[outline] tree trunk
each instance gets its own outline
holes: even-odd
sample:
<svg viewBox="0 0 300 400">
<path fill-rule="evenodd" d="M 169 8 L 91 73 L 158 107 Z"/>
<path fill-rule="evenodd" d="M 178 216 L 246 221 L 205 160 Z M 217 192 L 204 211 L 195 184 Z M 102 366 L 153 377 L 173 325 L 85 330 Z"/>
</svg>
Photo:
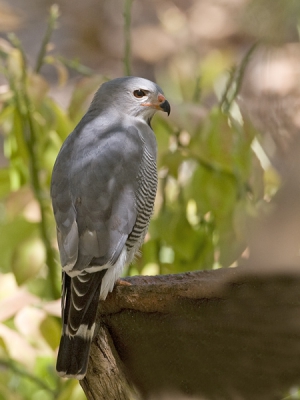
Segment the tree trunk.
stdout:
<svg viewBox="0 0 300 400">
<path fill-rule="evenodd" d="M 96 399 L 133 400 L 134 391 L 131 387 L 123 371 L 123 366 L 115 349 L 113 342 L 107 329 L 105 326 L 100 326 L 99 330 L 95 339 L 92 343 L 87 375 L 80 383 L 88 399 Z"/>
</svg>

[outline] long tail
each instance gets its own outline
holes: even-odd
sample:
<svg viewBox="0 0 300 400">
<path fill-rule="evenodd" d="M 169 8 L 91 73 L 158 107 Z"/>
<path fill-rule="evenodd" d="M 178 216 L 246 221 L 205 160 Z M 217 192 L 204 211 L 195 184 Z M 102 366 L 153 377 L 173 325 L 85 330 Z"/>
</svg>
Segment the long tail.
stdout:
<svg viewBox="0 0 300 400">
<path fill-rule="evenodd" d="M 63 273 L 62 313 L 63 323 L 62 337 L 60 343 L 56 367 L 57 371 L 60 376 L 70 378 L 83 379 L 86 374 L 91 344 L 93 338 L 95 327 L 95 323 L 102 279 L 107 270 L 103 270 L 92 274 L 87 273 L 71 278 L 65 273 Z"/>
</svg>

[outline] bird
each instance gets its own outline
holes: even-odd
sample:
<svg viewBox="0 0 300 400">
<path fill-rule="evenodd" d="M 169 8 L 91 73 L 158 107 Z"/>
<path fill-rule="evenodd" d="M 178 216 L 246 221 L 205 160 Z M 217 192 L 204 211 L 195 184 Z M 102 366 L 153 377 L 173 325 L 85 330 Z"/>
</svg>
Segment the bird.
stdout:
<svg viewBox="0 0 300 400">
<path fill-rule="evenodd" d="M 157 84 L 144 78 L 130 76 L 113 79 L 103 83 L 97 91 L 86 113 L 72 132 L 65 140 L 59 152 L 53 167 L 50 192 L 56 225 L 57 239 L 62 269 L 62 333 L 57 358 L 56 369 L 59 376 L 81 380 L 86 375 L 91 344 L 95 332 L 97 307 L 99 300 L 105 300 L 122 274 L 123 269 L 131 264 L 144 240 L 153 210 L 157 187 L 157 145 L 155 135 L 151 126 L 151 121 L 156 111 L 161 110 L 169 115 L 171 107 L 162 90 Z"/>
</svg>

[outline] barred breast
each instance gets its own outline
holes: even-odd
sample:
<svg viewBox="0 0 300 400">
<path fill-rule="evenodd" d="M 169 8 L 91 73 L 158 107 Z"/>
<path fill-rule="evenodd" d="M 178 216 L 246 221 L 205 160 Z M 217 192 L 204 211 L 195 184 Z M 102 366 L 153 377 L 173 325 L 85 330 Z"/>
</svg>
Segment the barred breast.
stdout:
<svg viewBox="0 0 300 400">
<path fill-rule="evenodd" d="M 156 158 L 144 147 L 144 152 L 142 162 L 142 167 L 139 172 L 137 178 L 139 185 L 138 191 L 136 195 L 137 219 L 133 229 L 126 242 L 127 252 L 127 264 L 129 264 L 133 259 L 136 253 L 143 242 L 147 232 L 154 205 L 156 195 L 158 178 L 157 173 Z"/>
</svg>

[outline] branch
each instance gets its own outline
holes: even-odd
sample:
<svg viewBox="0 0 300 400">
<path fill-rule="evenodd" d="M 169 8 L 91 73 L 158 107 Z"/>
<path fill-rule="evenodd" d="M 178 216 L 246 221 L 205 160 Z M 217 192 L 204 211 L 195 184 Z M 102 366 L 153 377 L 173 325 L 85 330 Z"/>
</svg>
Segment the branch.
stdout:
<svg viewBox="0 0 300 400">
<path fill-rule="evenodd" d="M 133 400 L 135 397 L 135 392 L 128 381 L 124 373 L 122 364 L 114 347 L 113 342 L 107 329 L 103 326 L 101 326 L 97 336 L 92 345 L 91 350 L 90 360 L 88 368 L 88 374 L 80 383 L 88 399 L 107 399 L 105 398 L 116 400 Z M 101 379 L 99 381 L 99 375 L 101 375 Z"/>
<path fill-rule="evenodd" d="M 109 295 L 105 301 L 100 302 L 99 309 L 102 316 L 120 312 L 125 309 L 152 313 L 156 312 L 163 313 L 167 313 L 172 312 L 181 298 L 191 299 L 206 298 L 206 299 L 219 297 L 223 283 L 223 277 L 227 277 L 236 275 L 238 269 L 221 269 L 217 270 L 212 270 L 197 272 L 191 272 L 179 274 L 151 276 L 135 276 L 122 279 L 131 285 L 117 285 L 113 293 Z"/>
<path fill-rule="evenodd" d="M 256 49 L 260 42 L 255 42 L 249 49 L 246 53 L 241 62 L 239 67 L 233 67 L 229 73 L 229 78 L 227 82 L 226 87 L 222 96 L 220 103 L 220 107 L 224 113 L 229 113 L 231 107 L 233 102 L 236 98 L 240 91 L 244 76 L 246 68 L 250 60 L 253 53 Z M 230 91 L 234 91 L 230 96 Z"/>
<path fill-rule="evenodd" d="M 130 76 L 131 74 L 130 58 L 131 56 L 131 39 L 130 35 L 131 15 L 131 9 L 133 0 L 125 0 L 124 11 L 124 36 L 125 40 L 124 57 L 124 75 L 126 76 Z"/>
<path fill-rule="evenodd" d="M 57 20 L 59 16 L 59 8 L 57 4 L 53 4 L 50 9 L 50 13 L 48 21 L 47 27 L 44 38 L 43 39 L 40 50 L 38 54 L 35 70 L 36 73 L 39 73 L 41 68 L 43 65 L 45 56 L 47 52 L 47 48 L 54 29 L 56 28 L 56 26 Z"/>
<path fill-rule="evenodd" d="M 235 181 L 236 184 L 240 191 L 240 192 L 244 193 L 245 192 L 252 193 L 252 189 L 249 184 L 249 183 L 243 180 L 242 179 L 237 172 L 230 169 L 224 167 L 213 161 L 209 161 L 205 160 L 195 152 L 190 150 L 190 149 L 179 144 L 178 148 L 182 153 L 195 160 L 200 165 L 207 170 L 217 174 L 221 174 L 230 178 Z"/>
<path fill-rule="evenodd" d="M 11 34 L 9 37 L 14 46 L 20 51 L 23 60 L 21 84 L 21 88 L 17 87 L 14 80 L 14 77 L 10 77 L 9 83 L 15 96 L 17 110 L 20 116 L 20 120 L 22 124 L 22 129 L 25 142 L 29 156 L 29 164 L 31 184 L 34 194 L 39 206 L 41 217 L 40 224 L 39 222 L 41 235 L 46 251 L 46 260 L 49 270 L 49 278 L 53 298 L 57 298 L 60 297 L 60 290 L 57 285 L 58 281 L 57 276 L 57 266 L 55 260 L 56 253 L 52 247 L 51 241 L 51 237 L 48 231 L 47 215 L 48 209 L 48 204 L 40 179 L 39 173 L 40 171 L 35 151 L 38 144 L 38 135 L 32 115 L 32 111 L 33 107 L 29 98 L 27 91 L 27 76 L 26 59 L 21 44 L 15 35 Z"/>
<path fill-rule="evenodd" d="M 72 69 L 82 75 L 88 77 L 92 77 L 95 75 L 95 71 L 94 71 L 90 68 L 82 64 L 77 60 L 76 59 L 70 60 L 62 56 L 56 56 L 57 60 L 61 62 L 62 64 L 71 69 Z"/>
<path fill-rule="evenodd" d="M 300 310 L 300 274 L 270 273 L 239 267 L 239 268 L 150 277 L 139 276 L 125 279 L 131 286 L 117 286 L 104 302 L 99 302 L 99 322 L 102 327 L 94 342 L 86 379 L 81 383 L 89 399 L 104 398 L 108 400 L 136 398 L 135 395 L 120 397 L 99 391 L 99 382 L 109 388 L 126 371 L 126 388 L 130 388 L 129 382 L 137 388 L 141 398 L 158 398 L 167 393 L 203 398 L 233 400 L 242 398 L 246 400 L 261 400 L 278 398 L 292 386 L 300 383 L 300 322 L 298 317 Z M 106 366 L 98 357 L 105 361 L 108 348 L 102 345 L 104 327 L 108 331 L 113 343 L 112 352 L 118 355 L 121 362 Z"/>
</svg>

